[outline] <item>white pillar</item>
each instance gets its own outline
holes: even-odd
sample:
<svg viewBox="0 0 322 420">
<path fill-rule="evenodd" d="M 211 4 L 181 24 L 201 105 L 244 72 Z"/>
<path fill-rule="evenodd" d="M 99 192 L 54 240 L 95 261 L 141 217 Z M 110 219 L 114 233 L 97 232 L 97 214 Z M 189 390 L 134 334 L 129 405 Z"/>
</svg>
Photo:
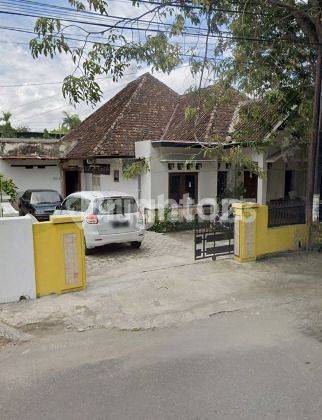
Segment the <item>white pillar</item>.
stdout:
<svg viewBox="0 0 322 420">
<path fill-rule="evenodd" d="M 266 204 L 267 202 L 267 170 L 266 153 L 264 152 L 260 154 L 259 153 L 257 161 L 260 169 L 263 174 L 263 176 L 258 178 L 257 201 L 260 204 Z"/>
</svg>

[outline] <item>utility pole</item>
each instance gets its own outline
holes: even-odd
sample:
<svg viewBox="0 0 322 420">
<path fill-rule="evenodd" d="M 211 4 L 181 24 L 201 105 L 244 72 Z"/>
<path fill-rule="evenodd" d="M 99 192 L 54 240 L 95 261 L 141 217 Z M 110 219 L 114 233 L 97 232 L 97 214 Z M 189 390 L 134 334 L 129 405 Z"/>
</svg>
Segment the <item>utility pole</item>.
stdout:
<svg viewBox="0 0 322 420">
<path fill-rule="evenodd" d="M 313 223 L 319 223 L 321 217 L 320 210 L 320 206 L 322 187 L 322 88 L 321 86 L 320 101 L 320 109 L 319 128 L 318 139 L 316 149 L 315 171 L 314 180 L 314 189 L 313 200 L 312 217 Z"/>
<path fill-rule="evenodd" d="M 315 81 L 314 92 L 313 109 L 312 136 L 308 147 L 307 172 L 306 210 L 306 220 L 309 225 L 318 217 L 318 213 L 316 203 L 319 198 L 316 197 L 318 190 L 318 196 L 320 192 L 318 185 L 317 167 L 319 151 L 319 146 L 321 111 L 321 92 L 322 70 L 322 46 L 319 44 L 317 48 L 317 60 L 315 72 Z M 314 204 L 313 201 L 313 196 L 314 198 Z"/>
<path fill-rule="evenodd" d="M 322 142 L 321 138 L 322 132 L 322 46 L 320 43 L 317 50 L 318 55 L 317 59 L 316 76 L 315 92 L 315 96 L 314 100 L 319 101 L 316 103 L 315 114 L 313 117 L 317 118 L 316 123 L 316 130 L 315 135 L 316 139 L 315 144 L 313 143 L 314 150 L 311 151 L 314 165 L 314 174 L 313 172 L 314 180 L 313 184 L 312 205 L 312 219 L 313 223 L 319 222 L 320 216 L 319 212 L 320 204 L 321 182 L 321 175 L 322 153 Z"/>
</svg>

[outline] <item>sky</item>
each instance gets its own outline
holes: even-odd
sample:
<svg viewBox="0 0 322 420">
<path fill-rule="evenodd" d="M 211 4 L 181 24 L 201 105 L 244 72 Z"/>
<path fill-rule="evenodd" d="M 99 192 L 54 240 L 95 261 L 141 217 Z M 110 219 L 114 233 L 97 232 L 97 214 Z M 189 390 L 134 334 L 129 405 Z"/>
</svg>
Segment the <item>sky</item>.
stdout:
<svg viewBox="0 0 322 420">
<path fill-rule="evenodd" d="M 134 65 L 126 71 L 127 75 L 122 78 L 119 82 L 115 83 L 108 77 L 100 82 L 104 97 L 95 109 L 85 104 L 80 104 L 75 107 L 63 98 L 61 87 L 63 78 L 74 71 L 74 66 L 69 56 L 61 55 L 52 59 L 48 58 L 32 59 L 28 44 L 33 35 L 3 29 L 3 27 L 12 27 L 33 30 L 35 18 L 5 14 L 0 14 L 0 111 L 11 111 L 13 126 L 27 126 L 32 131 L 42 131 L 46 128 L 51 129 L 58 127 L 62 120 L 64 111 L 71 113 L 76 113 L 83 119 L 112 97 L 128 83 L 150 69 L 145 66 L 141 67 Z M 157 78 L 179 93 L 183 93 L 190 86 L 196 82 L 192 77 L 188 66 L 184 65 L 173 71 L 170 75 L 159 73 L 153 73 Z M 121 16 L 133 16 L 133 13 L 139 13 L 123 0 L 112 0 L 110 14 Z M 52 0 L 42 0 L 42 3 L 70 6 L 67 0 L 56 1 Z M 0 1 L 0 10 L 3 9 Z"/>
</svg>

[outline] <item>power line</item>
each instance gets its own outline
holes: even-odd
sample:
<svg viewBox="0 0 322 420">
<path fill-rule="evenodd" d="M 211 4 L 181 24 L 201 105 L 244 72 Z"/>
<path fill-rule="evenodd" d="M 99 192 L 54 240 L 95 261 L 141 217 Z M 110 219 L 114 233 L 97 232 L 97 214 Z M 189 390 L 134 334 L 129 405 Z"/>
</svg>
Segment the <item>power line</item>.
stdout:
<svg viewBox="0 0 322 420">
<path fill-rule="evenodd" d="M 268 42 L 270 43 L 280 41 L 294 43 L 302 43 L 314 45 L 318 45 L 315 43 L 310 43 L 305 40 L 296 39 L 298 40 L 282 37 L 276 37 L 272 39 L 268 38 L 237 36 L 232 32 L 224 31 L 210 34 L 210 37 L 215 39 L 242 40 L 256 42 Z M 115 25 L 104 23 L 70 19 L 63 16 L 63 17 L 56 18 L 67 22 L 88 25 L 92 25 L 106 28 L 127 30 L 134 31 L 140 31 L 154 33 L 161 33 L 160 29 L 156 29 L 148 27 L 137 27 L 114 24 Z M 54 17 L 32 13 L 24 13 L 13 11 L 8 11 L 0 10 L 0 13 L 14 15 L 32 17 L 42 17 L 51 19 Z M 206 37 L 206 34 L 199 31 L 205 31 L 205 28 L 198 27 L 199 32 L 196 32 L 183 31 L 180 35 L 186 35 L 192 37 Z M 124 21 L 132 21 L 141 23 L 139 18 L 130 18 L 114 16 L 112 17 L 121 20 L 120 24 Z M 156 22 L 146 21 L 143 23 L 154 23 L 158 25 L 172 25 L 161 22 Z M 198 28 L 190 27 L 196 30 Z"/>
<path fill-rule="evenodd" d="M 112 45 L 116 48 L 122 48 L 125 44 L 123 45 L 111 44 L 107 42 L 89 40 L 85 40 L 85 38 L 75 38 L 68 36 L 64 36 L 64 40 L 68 40 L 80 42 L 85 42 L 85 41 L 90 44 Z M 6 30 L 16 32 L 25 33 L 34 35 L 34 32 L 30 30 L 23 28 L 10 27 L 4 26 L 0 26 L 0 30 Z M 204 57 L 200 55 L 192 53 L 188 54 L 189 53 L 180 53 L 179 56 L 189 58 L 201 58 L 203 59 Z M 56 35 L 51 35 L 55 38 L 59 38 L 60 40 L 60 36 Z M 175 43 L 179 45 L 183 45 L 186 43 Z M 218 60 L 217 58 L 213 58 L 212 61 L 214 61 Z M 2 41 L 5 43 L 9 43 L 9 41 Z"/>
<path fill-rule="evenodd" d="M 53 85 L 61 84 L 63 83 L 63 79 L 62 81 L 46 82 L 41 83 L 35 82 L 19 84 L 5 85 L 0 85 L 0 88 L 22 87 L 36 86 Z M 109 79 L 112 79 L 112 77 L 109 77 L 108 76 L 99 78 L 95 79 L 98 81 Z M 122 76 L 127 76 L 137 74 L 137 72 L 134 72 L 130 73 L 126 73 Z"/>
<path fill-rule="evenodd" d="M 33 8 L 37 11 L 37 8 L 44 8 L 50 10 L 54 10 L 61 11 L 64 13 L 69 13 L 75 16 L 84 15 L 88 17 L 99 18 L 111 17 L 108 15 L 101 15 L 100 13 L 84 10 L 79 11 L 74 8 L 49 4 L 27 0 L 10 0 L 9 5 L 16 3 L 20 7 L 28 8 Z M 245 10 L 240 10 L 214 7 L 212 10 L 214 12 L 221 12 L 235 14 L 241 14 L 260 15 L 264 15 L 262 12 L 258 12 Z M 175 2 L 169 3 L 168 4 L 155 1 L 139 1 L 140 3 L 152 5 L 157 5 L 157 6 L 182 8 L 182 4 L 179 4 Z M 198 6 L 192 4 L 190 5 L 185 4 L 185 9 L 205 10 L 205 8 Z M 132 6 L 132 1 L 125 1 L 123 2 Z M 116 0 L 119 2 L 121 0 Z"/>
</svg>

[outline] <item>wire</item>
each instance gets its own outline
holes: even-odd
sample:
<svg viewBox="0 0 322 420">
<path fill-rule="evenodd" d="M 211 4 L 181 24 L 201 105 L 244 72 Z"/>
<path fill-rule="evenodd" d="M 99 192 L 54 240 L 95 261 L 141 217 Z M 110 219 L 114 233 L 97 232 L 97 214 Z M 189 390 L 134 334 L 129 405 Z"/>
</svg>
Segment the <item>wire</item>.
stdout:
<svg viewBox="0 0 322 420">
<path fill-rule="evenodd" d="M 6 30 L 10 31 L 23 33 L 32 34 L 34 35 L 34 32 L 30 30 L 23 28 L 10 27 L 4 26 L 0 26 L 0 30 Z M 100 41 L 86 40 L 87 43 L 91 44 L 112 45 L 116 48 L 120 48 L 124 46 L 125 45 L 110 44 L 112 43 L 105 42 L 105 43 Z M 184 57 L 189 58 L 203 58 L 203 56 L 196 54 L 195 54 L 182 53 L 178 55 Z M 68 36 L 64 36 L 64 40 L 68 40 L 80 42 L 85 42 L 85 39 L 73 38 Z M 61 38 L 57 35 L 53 35 L 54 38 Z M 216 58 L 212 58 L 214 59 L 210 59 L 213 61 L 220 60 Z M 4 43 L 10 43 L 10 41 L 1 41 Z M 180 43 L 176 43 L 176 44 L 181 45 Z"/>
<path fill-rule="evenodd" d="M 78 11 L 74 8 L 54 5 L 49 3 L 49 4 L 27 0 L 11 0 L 8 4 L 16 3 L 21 7 L 39 8 L 52 9 L 64 12 L 64 13 L 68 12 L 71 14 L 79 16 L 81 14 L 90 17 L 101 18 L 108 17 L 111 15 L 103 15 L 96 12 L 89 11 L 85 10 Z M 226 8 L 218 8 L 216 7 L 211 10 L 214 12 L 222 12 L 234 14 L 238 14 L 261 15 L 268 15 L 261 12 L 250 11 L 244 10 L 234 10 Z M 174 2 L 169 4 L 153 1 L 138 1 L 141 3 L 145 4 L 161 6 L 166 7 L 170 7 L 183 8 L 182 5 Z M 184 8 L 187 9 L 201 10 L 205 10 L 205 8 L 198 6 L 192 4 L 190 5 L 185 4 Z M 123 1 L 134 8 L 132 9 L 136 8 L 132 5 L 132 1 Z M 117 0 L 119 2 L 121 1 Z"/>
<path fill-rule="evenodd" d="M 216 34 L 210 34 L 210 37 L 213 38 L 236 40 L 241 40 L 257 42 L 266 42 L 273 43 L 271 42 L 281 41 L 293 43 L 304 43 L 308 44 L 317 45 L 317 43 L 311 43 L 306 41 L 305 39 L 301 40 L 300 39 L 296 40 L 288 38 L 282 37 L 276 37 L 272 39 L 267 38 L 251 37 L 244 37 L 236 36 L 231 32 L 221 31 Z M 63 16 L 58 19 L 68 22 L 73 23 L 98 26 L 106 28 L 127 30 L 134 31 L 141 31 L 155 33 L 161 33 L 160 29 L 156 29 L 148 27 L 136 27 L 123 25 L 118 27 L 118 24 L 111 25 L 111 24 L 97 22 L 93 22 L 81 20 L 70 19 Z M 0 10 L 0 13 L 12 15 L 24 16 L 31 17 L 41 17 L 50 19 L 54 18 L 49 16 L 32 13 L 25 13 L 14 11 L 8 11 Z M 205 28 L 198 27 L 199 32 L 198 33 L 186 31 L 182 31 L 182 35 L 187 35 L 191 37 L 205 37 L 208 35 L 206 33 L 202 33 L 199 31 L 205 31 Z M 134 21 L 138 22 L 141 20 L 137 18 L 130 18 L 115 16 L 112 17 L 118 19 L 121 21 Z M 172 25 L 159 22 L 154 22 L 155 24 L 162 25 Z M 151 23 L 149 20 L 148 22 L 150 25 Z"/>
<path fill-rule="evenodd" d="M 64 82 L 62 81 L 56 81 L 52 82 L 47 82 L 39 83 L 35 82 L 19 84 L 5 85 L 0 85 L 0 88 L 22 87 L 36 86 L 53 85 L 61 84 Z M 112 79 L 112 77 L 111 77 L 105 76 L 107 77 L 98 78 L 95 80 L 102 81 L 100 80 Z M 134 72 L 130 73 L 126 73 L 122 76 L 127 76 L 137 74 L 137 72 Z"/>
</svg>

